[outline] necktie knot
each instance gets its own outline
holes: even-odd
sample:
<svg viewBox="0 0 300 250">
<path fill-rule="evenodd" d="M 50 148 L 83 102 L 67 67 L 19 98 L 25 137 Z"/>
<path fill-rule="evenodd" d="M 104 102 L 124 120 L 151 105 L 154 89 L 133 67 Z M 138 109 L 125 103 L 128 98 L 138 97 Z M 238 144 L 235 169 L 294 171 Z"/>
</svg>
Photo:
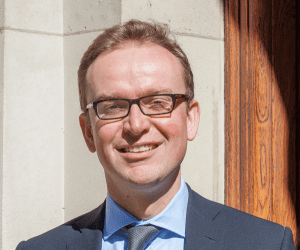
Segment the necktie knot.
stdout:
<svg viewBox="0 0 300 250">
<path fill-rule="evenodd" d="M 127 250 L 141 250 L 146 242 L 148 242 L 152 237 L 155 234 L 160 230 L 155 227 L 156 226 L 148 225 L 145 225 L 141 226 L 131 227 L 127 230 L 128 236 L 128 246 Z"/>
</svg>

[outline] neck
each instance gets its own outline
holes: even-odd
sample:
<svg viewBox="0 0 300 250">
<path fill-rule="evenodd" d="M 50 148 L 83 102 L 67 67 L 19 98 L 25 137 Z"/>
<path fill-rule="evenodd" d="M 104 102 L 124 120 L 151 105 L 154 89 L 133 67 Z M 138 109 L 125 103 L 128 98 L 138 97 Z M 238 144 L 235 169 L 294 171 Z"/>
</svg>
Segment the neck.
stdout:
<svg viewBox="0 0 300 250">
<path fill-rule="evenodd" d="M 108 191 L 109 194 L 116 203 L 132 215 L 139 220 L 147 220 L 155 216 L 164 210 L 164 208 L 168 205 L 179 189 L 181 184 L 181 173 L 179 166 L 173 173 L 161 180 L 157 182 L 148 184 L 141 185 L 133 184 L 132 183 L 118 186 L 109 185 L 112 183 L 107 183 Z"/>
</svg>

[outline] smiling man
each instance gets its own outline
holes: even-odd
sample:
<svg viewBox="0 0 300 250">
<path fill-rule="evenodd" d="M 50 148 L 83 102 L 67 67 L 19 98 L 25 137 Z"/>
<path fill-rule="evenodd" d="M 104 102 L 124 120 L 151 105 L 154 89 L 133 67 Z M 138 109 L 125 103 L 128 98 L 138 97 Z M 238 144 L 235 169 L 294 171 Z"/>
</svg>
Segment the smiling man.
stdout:
<svg viewBox="0 0 300 250">
<path fill-rule="evenodd" d="M 78 249 L 148 249 L 185 249 L 189 250 L 200 249 L 206 250 L 227 249 L 276 249 L 293 250 L 294 246 L 291 230 L 274 223 L 266 221 L 214 202 L 205 199 L 193 191 L 185 182 L 181 175 L 180 166 L 187 150 L 187 141 L 195 138 L 200 118 L 200 110 L 198 102 L 193 99 L 194 95 L 193 77 L 187 57 L 175 41 L 170 38 L 166 26 L 133 20 L 121 25 L 115 26 L 107 30 L 96 39 L 83 56 L 78 72 L 81 109 L 83 113 L 79 116 L 80 124 L 85 141 L 90 151 L 97 154 L 105 173 L 108 194 L 106 201 L 93 211 L 72 220 L 44 234 L 19 244 L 18 249 Z"/>
</svg>

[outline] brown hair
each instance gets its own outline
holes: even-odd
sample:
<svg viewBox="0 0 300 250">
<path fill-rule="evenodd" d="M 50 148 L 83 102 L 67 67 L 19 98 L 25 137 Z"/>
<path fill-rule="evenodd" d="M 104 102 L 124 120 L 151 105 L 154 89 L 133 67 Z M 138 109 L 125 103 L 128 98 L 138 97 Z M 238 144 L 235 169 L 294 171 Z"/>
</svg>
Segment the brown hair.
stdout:
<svg viewBox="0 0 300 250">
<path fill-rule="evenodd" d="M 103 52 L 120 48 L 125 42 L 132 42 L 140 44 L 151 43 L 156 44 L 166 49 L 176 57 L 177 57 L 182 66 L 186 86 L 186 90 L 188 98 L 188 104 L 194 97 L 194 90 L 193 75 L 187 57 L 175 40 L 170 38 L 170 30 L 166 24 L 150 23 L 137 20 L 131 20 L 121 25 L 117 25 L 107 29 L 95 39 L 83 56 L 78 71 L 78 84 L 81 110 L 85 113 L 87 104 L 86 95 L 86 77 L 88 69 L 95 59 Z"/>
</svg>

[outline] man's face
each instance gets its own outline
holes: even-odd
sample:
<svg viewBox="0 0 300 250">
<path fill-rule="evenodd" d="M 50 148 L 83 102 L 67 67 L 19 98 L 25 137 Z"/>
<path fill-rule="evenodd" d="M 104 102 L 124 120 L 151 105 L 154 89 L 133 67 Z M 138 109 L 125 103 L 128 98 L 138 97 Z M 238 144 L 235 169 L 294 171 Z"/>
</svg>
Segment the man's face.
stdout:
<svg viewBox="0 0 300 250">
<path fill-rule="evenodd" d="M 182 99 L 178 99 L 173 113 L 161 116 L 147 116 L 143 114 L 137 105 L 133 105 L 128 116 L 117 120 L 100 120 L 96 115 L 93 109 L 89 109 L 89 118 L 84 115 L 80 115 L 80 122 L 87 145 L 92 152 L 96 151 L 99 159 L 104 169 L 108 185 L 118 185 L 118 183 L 129 183 L 139 185 L 161 182 L 174 171 L 178 170 L 186 152 L 187 140 L 192 140 L 196 135 L 199 119 L 199 105 L 195 100 L 191 104 L 191 110 L 187 112 L 187 103 Z M 88 71 L 87 103 L 103 99 L 118 98 L 134 99 L 149 95 L 162 93 L 185 94 L 186 90 L 181 66 L 177 58 L 165 49 L 157 45 L 145 45 L 140 47 L 128 44 L 120 49 L 103 53 L 93 62 Z M 134 148 L 137 152 L 130 152 Z"/>
</svg>

